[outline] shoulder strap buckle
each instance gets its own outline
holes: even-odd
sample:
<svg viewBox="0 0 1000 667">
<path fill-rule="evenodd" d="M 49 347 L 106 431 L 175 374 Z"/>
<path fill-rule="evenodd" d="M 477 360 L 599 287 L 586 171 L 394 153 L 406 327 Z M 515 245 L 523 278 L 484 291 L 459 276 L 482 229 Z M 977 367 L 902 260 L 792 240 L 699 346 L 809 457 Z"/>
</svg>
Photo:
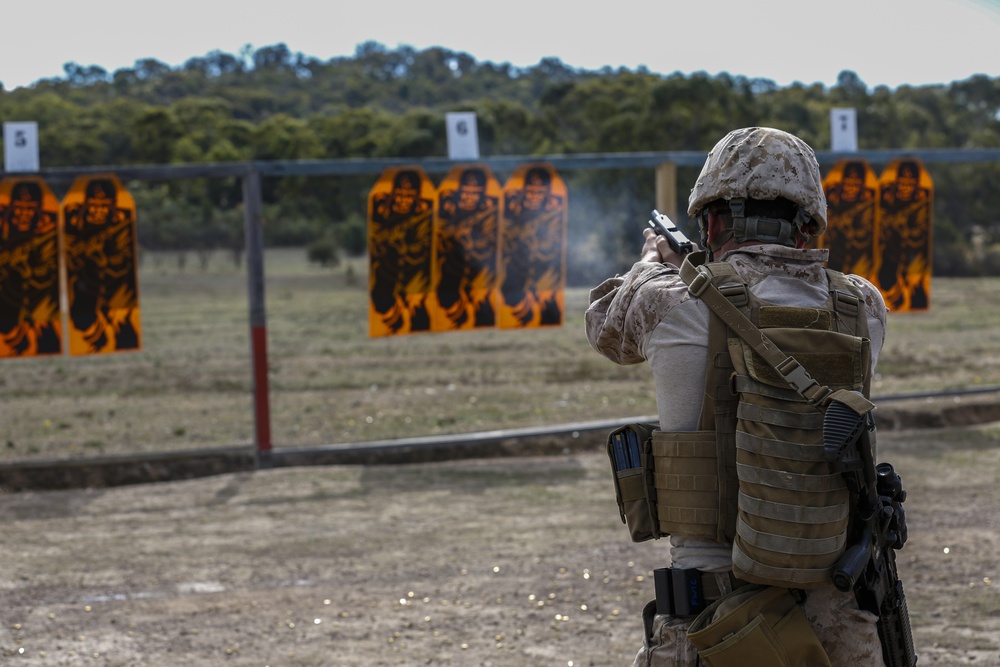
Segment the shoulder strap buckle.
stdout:
<svg viewBox="0 0 1000 667">
<path fill-rule="evenodd" d="M 806 398 L 809 403 L 815 405 L 823 405 L 832 392 L 828 387 L 819 384 L 806 370 L 797 360 L 790 356 L 774 367 L 782 376 L 785 382 L 794 387 L 799 394 Z"/>
<path fill-rule="evenodd" d="M 712 282 L 720 278 L 728 278 L 739 279 L 734 269 L 728 264 L 721 262 L 694 264 L 687 257 L 680 268 L 680 278 L 688 285 L 690 294 L 697 298 L 701 296 Z"/>
<path fill-rule="evenodd" d="M 719 290 L 734 306 L 739 307 L 746 306 L 750 301 L 749 291 L 745 283 L 740 283 L 736 284 L 730 283 L 720 287 Z"/>
<path fill-rule="evenodd" d="M 837 312 L 847 316 L 856 317 L 860 310 L 860 300 L 857 296 L 841 290 L 835 290 L 832 292 L 834 308 Z"/>
<path fill-rule="evenodd" d="M 694 297 L 699 298 L 711 283 L 711 273 L 703 266 L 699 266 L 694 274 L 690 276 L 690 281 L 686 281 L 688 284 L 690 294 Z"/>
</svg>

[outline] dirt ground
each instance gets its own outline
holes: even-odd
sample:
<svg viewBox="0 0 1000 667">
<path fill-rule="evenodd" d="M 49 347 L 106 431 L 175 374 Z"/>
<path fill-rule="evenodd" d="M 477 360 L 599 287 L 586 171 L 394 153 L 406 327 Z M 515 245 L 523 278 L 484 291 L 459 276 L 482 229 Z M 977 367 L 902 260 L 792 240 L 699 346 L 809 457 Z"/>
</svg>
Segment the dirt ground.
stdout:
<svg viewBox="0 0 1000 667">
<path fill-rule="evenodd" d="M 9 493 L 1 496 L 0 663 L 15 665 L 210 665 L 285 666 L 342 665 L 608 666 L 629 664 L 641 640 L 640 608 L 652 595 L 651 569 L 668 564 L 664 542 L 631 543 L 617 516 L 606 458 L 597 442 L 593 451 L 575 455 L 364 467 L 300 467 L 215 476 L 196 480 L 79 491 Z M 908 491 L 909 542 L 898 555 L 921 665 L 1000 665 L 1000 602 L 996 556 L 1000 547 L 1000 423 L 962 428 L 880 432 L 879 459 L 894 462 Z"/>
</svg>

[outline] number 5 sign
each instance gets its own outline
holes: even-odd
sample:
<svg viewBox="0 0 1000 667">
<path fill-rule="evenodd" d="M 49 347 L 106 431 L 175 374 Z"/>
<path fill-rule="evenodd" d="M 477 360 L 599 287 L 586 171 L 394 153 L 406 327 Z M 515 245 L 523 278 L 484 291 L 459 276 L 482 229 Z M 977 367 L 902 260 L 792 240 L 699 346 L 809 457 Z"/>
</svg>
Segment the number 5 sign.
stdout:
<svg viewBox="0 0 1000 667">
<path fill-rule="evenodd" d="M 4 122 L 4 149 L 5 171 L 10 172 L 37 172 L 40 168 L 37 122 L 32 121 L 25 122 Z"/>
</svg>

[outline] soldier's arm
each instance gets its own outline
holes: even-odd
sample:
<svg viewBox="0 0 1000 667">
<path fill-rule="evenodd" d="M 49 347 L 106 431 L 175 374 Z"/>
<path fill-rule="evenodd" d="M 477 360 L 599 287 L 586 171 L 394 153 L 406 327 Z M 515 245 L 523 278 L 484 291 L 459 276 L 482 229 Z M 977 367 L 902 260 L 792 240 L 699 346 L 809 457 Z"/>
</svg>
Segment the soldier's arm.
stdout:
<svg viewBox="0 0 1000 667">
<path fill-rule="evenodd" d="M 672 305 L 676 305 L 678 287 L 686 294 L 686 287 L 680 279 L 677 268 L 657 262 L 639 261 L 625 276 L 608 279 L 590 292 L 591 302 L 585 316 L 586 329 L 589 342 L 596 351 L 618 364 L 634 364 L 645 360 L 642 350 L 647 338 Z"/>
</svg>

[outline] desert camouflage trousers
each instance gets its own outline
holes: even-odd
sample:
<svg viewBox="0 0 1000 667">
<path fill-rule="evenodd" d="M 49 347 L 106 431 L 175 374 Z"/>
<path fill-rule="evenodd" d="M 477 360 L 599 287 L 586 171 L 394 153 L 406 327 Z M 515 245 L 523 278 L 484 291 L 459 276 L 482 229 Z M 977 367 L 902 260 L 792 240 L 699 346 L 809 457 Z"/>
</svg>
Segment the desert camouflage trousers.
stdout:
<svg viewBox="0 0 1000 667">
<path fill-rule="evenodd" d="M 875 615 L 858 608 L 853 594 L 840 592 L 831 587 L 809 590 L 804 607 L 806 617 L 827 653 L 832 667 L 884 667 Z M 685 635 L 694 618 L 680 618 L 655 614 L 655 602 L 649 602 L 643 612 L 645 631 L 644 644 L 636 656 L 632 667 L 703 667 L 705 663 L 699 663 L 697 651 Z M 744 667 L 773 667 L 755 665 L 749 659 Z"/>
</svg>

